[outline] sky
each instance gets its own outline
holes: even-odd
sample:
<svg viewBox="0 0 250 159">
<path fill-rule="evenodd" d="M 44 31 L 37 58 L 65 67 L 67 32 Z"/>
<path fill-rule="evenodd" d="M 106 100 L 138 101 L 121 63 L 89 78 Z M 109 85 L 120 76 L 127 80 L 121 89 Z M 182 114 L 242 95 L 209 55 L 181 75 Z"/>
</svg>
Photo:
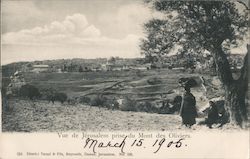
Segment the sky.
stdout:
<svg viewBox="0 0 250 159">
<path fill-rule="evenodd" d="M 162 16 L 157 13 L 152 13 L 150 9 L 141 0 L 57 0 L 2 0 L 1 6 L 2 10 L 1 15 L 2 19 L 1 54 L 1 65 L 13 62 L 69 58 L 93 58 L 117 56 L 128 58 L 141 57 L 139 46 L 140 39 L 144 37 L 143 24 L 153 17 Z M 244 46 L 240 50 L 244 52 Z"/>
<path fill-rule="evenodd" d="M 92 58 L 118 56 L 127 58 L 140 57 L 139 40 L 143 35 L 143 30 L 142 25 L 152 16 L 149 9 L 141 1 L 131 0 L 81 0 L 73 0 L 69 1 L 63 0 L 2 0 L 2 64 L 18 61 L 25 61 L 51 59 L 74 58 Z"/>
</svg>

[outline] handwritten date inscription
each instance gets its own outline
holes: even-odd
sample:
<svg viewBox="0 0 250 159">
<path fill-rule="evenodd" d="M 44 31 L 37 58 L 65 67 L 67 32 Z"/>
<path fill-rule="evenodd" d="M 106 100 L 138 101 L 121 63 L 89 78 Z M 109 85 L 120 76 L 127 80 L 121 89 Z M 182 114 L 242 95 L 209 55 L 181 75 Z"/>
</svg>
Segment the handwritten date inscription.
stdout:
<svg viewBox="0 0 250 159">
<path fill-rule="evenodd" d="M 125 136 L 120 142 L 114 141 L 113 140 L 105 142 L 102 142 L 96 139 L 88 138 L 85 140 L 84 147 L 85 149 L 89 149 L 90 150 L 94 153 L 101 149 L 114 148 L 119 149 L 120 153 L 123 154 L 125 153 L 125 148 L 128 147 L 132 148 L 135 147 L 139 147 L 146 148 L 145 145 L 147 144 L 144 144 L 146 139 L 133 139 L 132 142 L 129 142 L 127 136 Z M 175 148 L 179 148 L 183 146 L 183 145 L 186 146 L 187 146 L 186 144 L 184 145 L 183 142 L 186 139 L 182 138 L 168 141 L 164 138 L 160 139 L 157 139 L 152 143 L 149 145 L 151 146 L 147 147 L 153 149 L 153 153 L 155 153 L 159 152 L 161 148 L 168 148 L 172 147 Z"/>
</svg>

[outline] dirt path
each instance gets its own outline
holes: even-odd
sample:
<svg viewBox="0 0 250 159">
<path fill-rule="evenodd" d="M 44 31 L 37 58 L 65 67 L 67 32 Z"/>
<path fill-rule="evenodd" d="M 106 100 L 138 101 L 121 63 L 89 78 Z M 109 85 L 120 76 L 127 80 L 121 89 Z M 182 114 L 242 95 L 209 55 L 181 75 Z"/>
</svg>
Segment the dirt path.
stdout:
<svg viewBox="0 0 250 159">
<path fill-rule="evenodd" d="M 171 130 L 188 129 L 181 126 L 181 119 L 178 115 L 154 114 L 145 113 L 139 112 L 129 112 L 114 110 L 114 111 L 103 108 L 93 107 L 79 104 L 74 106 L 66 105 L 68 104 L 62 105 L 59 103 L 52 104 L 44 101 L 34 102 L 23 100 L 13 101 L 12 99 L 9 103 L 13 112 L 7 112 L 3 113 L 3 118 L 2 127 L 3 131 L 34 132 L 45 132 L 68 131 L 137 131 L 166 131 Z M 204 126 L 194 126 L 194 130 L 201 129 L 209 129 Z"/>
</svg>

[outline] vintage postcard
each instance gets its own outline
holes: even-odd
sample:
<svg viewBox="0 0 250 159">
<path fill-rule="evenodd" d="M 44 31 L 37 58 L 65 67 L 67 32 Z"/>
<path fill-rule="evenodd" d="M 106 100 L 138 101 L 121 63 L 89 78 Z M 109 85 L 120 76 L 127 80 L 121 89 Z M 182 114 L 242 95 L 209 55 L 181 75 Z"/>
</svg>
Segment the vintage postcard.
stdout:
<svg viewBox="0 0 250 159">
<path fill-rule="evenodd" d="M 122 158 L 131 159 L 146 158 L 150 159 L 167 158 L 225 158 L 246 159 L 250 158 L 249 149 L 249 134 L 250 92 L 248 88 L 249 67 L 248 63 L 250 46 L 249 24 L 250 4 L 249 0 L 225 1 L 214 1 L 140 0 L 1 0 L 1 112 L 0 159 L 71 159 Z"/>
</svg>

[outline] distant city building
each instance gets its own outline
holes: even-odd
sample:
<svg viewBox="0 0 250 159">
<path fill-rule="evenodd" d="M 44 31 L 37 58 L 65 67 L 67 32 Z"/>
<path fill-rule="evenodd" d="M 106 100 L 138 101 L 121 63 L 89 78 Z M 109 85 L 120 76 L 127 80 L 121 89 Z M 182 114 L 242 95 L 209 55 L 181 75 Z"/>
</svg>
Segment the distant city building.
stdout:
<svg viewBox="0 0 250 159">
<path fill-rule="evenodd" d="M 130 69 L 135 70 L 147 70 L 151 69 L 152 64 L 149 63 L 145 64 L 137 65 L 129 66 Z"/>
<path fill-rule="evenodd" d="M 43 72 L 45 72 L 49 70 L 49 65 L 33 65 L 33 69 L 32 72 L 38 73 Z"/>
<path fill-rule="evenodd" d="M 123 65 L 115 64 L 109 64 L 111 65 L 107 65 L 108 69 L 108 70 L 113 71 L 118 71 L 122 70 L 124 66 Z"/>
<path fill-rule="evenodd" d="M 63 72 L 61 68 L 58 68 L 57 71 L 57 73 L 62 73 Z"/>
</svg>

